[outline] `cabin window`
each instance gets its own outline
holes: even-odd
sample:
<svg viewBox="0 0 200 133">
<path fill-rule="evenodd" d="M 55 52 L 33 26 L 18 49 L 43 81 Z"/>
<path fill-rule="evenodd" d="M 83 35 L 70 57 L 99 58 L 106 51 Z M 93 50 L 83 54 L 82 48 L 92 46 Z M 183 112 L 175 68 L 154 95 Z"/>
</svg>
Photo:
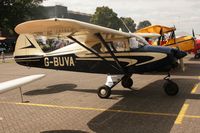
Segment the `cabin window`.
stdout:
<svg viewBox="0 0 200 133">
<path fill-rule="evenodd" d="M 128 45 L 128 40 L 120 40 L 116 41 L 112 41 L 106 42 L 109 47 L 111 50 L 111 51 L 116 52 L 127 51 L 131 50 L 130 49 Z M 99 53 L 103 53 L 107 52 L 107 50 L 102 43 L 98 43 L 96 44 L 91 48 L 94 50 Z"/>
<path fill-rule="evenodd" d="M 141 47 L 145 45 L 146 45 L 145 42 L 140 39 L 141 38 L 131 37 L 133 38 L 125 39 L 118 40 L 106 42 L 107 44 L 111 50 L 111 51 L 115 52 L 119 52 L 130 51 L 133 49 L 136 49 Z M 96 44 L 91 48 L 94 50 L 99 53 L 103 53 L 107 52 L 107 50 L 102 43 L 98 43 Z"/>
<path fill-rule="evenodd" d="M 144 46 L 145 45 L 146 45 L 143 41 L 138 38 L 134 37 L 130 37 L 132 38 L 129 38 L 129 45 L 130 49 L 136 49 Z"/>
<path fill-rule="evenodd" d="M 44 52 L 50 52 L 63 47 L 71 44 L 75 42 L 72 42 L 69 38 L 65 37 L 66 38 L 57 36 L 56 35 L 51 37 L 49 36 L 36 35 L 34 36 L 36 41 Z"/>
<path fill-rule="evenodd" d="M 128 40 L 117 40 L 112 42 L 112 46 L 115 47 L 113 49 L 117 52 L 125 51 L 129 51 L 128 42 Z"/>
</svg>

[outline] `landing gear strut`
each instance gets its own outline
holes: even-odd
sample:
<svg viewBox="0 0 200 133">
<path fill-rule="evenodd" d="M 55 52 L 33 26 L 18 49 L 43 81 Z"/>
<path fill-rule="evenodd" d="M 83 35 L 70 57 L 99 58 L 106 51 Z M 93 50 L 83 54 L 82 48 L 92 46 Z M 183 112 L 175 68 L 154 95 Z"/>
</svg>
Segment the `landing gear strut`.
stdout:
<svg viewBox="0 0 200 133">
<path fill-rule="evenodd" d="M 179 88 L 177 84 L 174 82 L 170 80 L 170 75 L 168 72 L 168 75 L 164 78 L 165 82 L 163 86 L 165 93 L 170 96 L 174 96 L 177 95 L 178 91 L 179 93 Z"/>
<path fill-rule="evenodd" d="M 98 89 L 97 93 L 100 98 L 109 98 L 109 97 L 111 94 L 111 89 L 115 86 L 121 81 L 122 86 L 125 88 L 131 88 L 133 84 L 133 80 L 129 77 L 131 77 L 131 75 L 109 75 L 107 76 L 107 80 L 105 84 L 105 85 L 102 86 L 98 88 Z"/>
<path fill-rule="evenodd" d="M 97 93 L 100 98 L 109 98 L 109 97 L 111 94 L 111 89 L 119 83 L 122 79 L 123 75 L 109 75 L 107 76 L 107 80 L 105 84 L 105 85 L 102 86 L 98 88 L 98 89 Z"/>
</svg>

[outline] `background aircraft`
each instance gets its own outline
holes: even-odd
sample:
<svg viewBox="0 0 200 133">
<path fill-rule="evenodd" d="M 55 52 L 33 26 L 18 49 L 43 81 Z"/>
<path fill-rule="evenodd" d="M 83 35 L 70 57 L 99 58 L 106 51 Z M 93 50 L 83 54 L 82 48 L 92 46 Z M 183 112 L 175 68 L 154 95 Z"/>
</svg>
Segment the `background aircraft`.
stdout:
<svg viewBox="0 0 200 133">
<path fill-rule="evenodd" d="M 195 45 L 194 49 L 190 50 L 189 53 L 193 53 L 195 55 L 194 58 L 197 58 L 195 59 L 200 58 L 200 40 L 199 35 L 200 34 L 195 34 L 194 29 L 192 31 L 193 37 L 195 40 Z M 195 36 L 197 35 L 198 37 Z"/>
<path fill-rule="evenodd" d="M 111 89 L 120 82 L 124 88 L 131 88 L 133 82 L 131 78 L 132 74 L 137 73 L 141 74 L 147 72 L 165 72 L 169 73 L 170 69 L 177 67 L 177 60 L 186 56 L 186 53 L 177 49 L 157 46 L 150 46 L 143 38 L 138 35 L 130 33 L 126 33 L 103 27 L 70 19 L 54 19 L 49 19 L 30 21 L 25 22 L 16 26 L 15 30 L 19 35 L 16 45 L 14 55 L 15 60 L 18 64 L 26 66 L 43 68 L 61 70 L 92 73 L 108 74 L 106 83 L 98 89 L 97 95 L 102 98 L 108 98 L 111 93 Z M 178 87 L 176 83 L 172 82 L 169 78 L 170 74 L 165 78 L 166 82 L 164 85 L 165 92 L 169 95 L 176 95 L 178 92 Z"/>
<path fill-rule="evenodd" d="M 184 36 L 176 37 L 175 32 L 176 28 L 174 27 L 170 27 L 159 25 L 152 25 L 154 26 L 149 26 L 144 28 L 137 31 L 135 32 L 138 33 L 155 33 L 160 34 L 160 38 L 159 36 L 157 40 L 158 41 L 152 42 L 152 45 L 156 45 L 165 46 L 174 47 L 186 52 L 190 52 L 190 51 L 195 49 L 195 41 L 194 37 L 190 36 Z M 150 37 L 148 38 L 153 38 L 151 37 Z"/>
</svg>

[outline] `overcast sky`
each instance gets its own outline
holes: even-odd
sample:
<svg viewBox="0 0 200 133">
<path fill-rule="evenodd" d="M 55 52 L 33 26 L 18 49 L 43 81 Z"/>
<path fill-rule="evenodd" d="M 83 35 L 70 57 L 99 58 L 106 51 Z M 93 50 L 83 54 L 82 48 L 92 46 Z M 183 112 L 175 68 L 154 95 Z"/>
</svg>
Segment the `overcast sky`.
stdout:
<svg viewBox="0 0 200 133">
<path fill-rule="evenodd" d="M 176 25 L 177 31 L 183 31 L 191 34 L 192 28 L 194 28 L 196 33 L 200 34 L 200 0 L 47 0 L 43 2 L 43 6 L 47 6 L 60 5 L 67 6 L 69 10 L 77 11 L 87 13 L 93 14 L 95 11 L 96 7 L 103 6 L 107 6 L 113 9 L 113 11 L 117 13 L 119 17 L 123 16 L 124 17 L 132 17 L 135 21 L 137 23 L 144 20 L 148 20 L 153 24 L 160 24 L 170 26 Z"/>
</svg>

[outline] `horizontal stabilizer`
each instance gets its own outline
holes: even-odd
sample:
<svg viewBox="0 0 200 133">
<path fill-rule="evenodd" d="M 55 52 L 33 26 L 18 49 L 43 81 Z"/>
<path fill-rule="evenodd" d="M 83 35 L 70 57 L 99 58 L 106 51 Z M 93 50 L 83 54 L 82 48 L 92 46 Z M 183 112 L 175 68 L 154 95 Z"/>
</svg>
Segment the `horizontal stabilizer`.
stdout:
<svg viewBox="0 0 200 133">
<path fill-rule="evenodd" d="M 40 74 L 36 75 L 32 75 L 16 79 L 8 81 L 1 83 L 0 84 L 0 93 L 3 93 L 7 91 L 15 89 L 19 87 L 23 87 L 22 86 L 32 82 L 40 79 L 46 76 L 44 75 L 46 74 Z"/>
</svg>

